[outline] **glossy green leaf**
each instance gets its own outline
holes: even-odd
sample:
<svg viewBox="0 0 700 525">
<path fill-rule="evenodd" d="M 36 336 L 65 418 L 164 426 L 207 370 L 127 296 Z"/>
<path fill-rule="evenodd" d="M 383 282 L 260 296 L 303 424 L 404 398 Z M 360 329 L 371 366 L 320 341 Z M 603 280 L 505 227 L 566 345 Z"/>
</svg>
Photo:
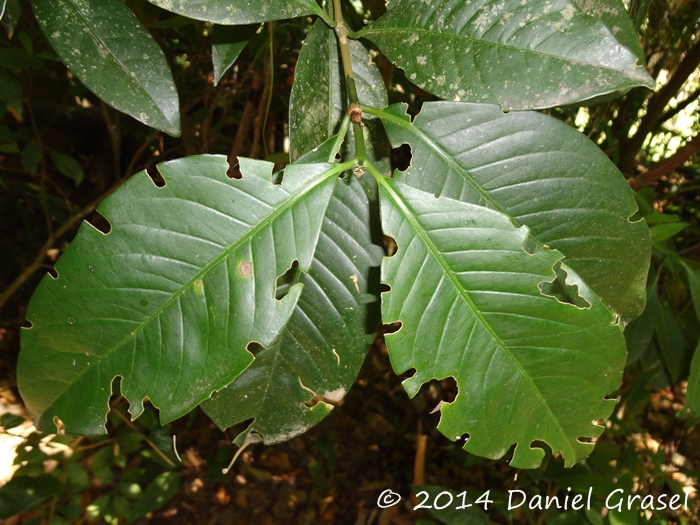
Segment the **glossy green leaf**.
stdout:
<svg viewBox="0 0 700 525">
<path fill-rule="evenodd" d="M 150 34 L 124 3 L 118 0 L 34 0 L 32 4 L 36 18 L 45 36 L 66 66 L 92 91 L 106 103 L 146 124 L 175 136 L 180 135 L 179 101 L 174 81 L 163 52 Z"/>
<path fill-rule="evenodd" d="M 13 35 L 22 12 L 22 8 L 20 0 L 4 0 L 2 13 L 0 18 L 8 34 L 8 38 L 12 38 Z"/>
<path fill-rule="evenodd" d="M 233 64 L 243 50 L 246 46 L 249 40 L 257 31 L 259 24 L 253 24 L 241 27 L 219 26 L 214 28 L 212 46 L 212 59 L 214 71 L 214 85 L 217 85 L 223 76 Z"/>
<path fill-rule="evenodd" d="M 513 112 L 505 114 L 495 105 L 446 102 L 424 104 L 420 114 L 411 122 L 402 105 L 395 105 L 382 111 L 374 111 L 382 120 L 393 146 L 409 143 L 413 153 L 411 168 L 395 175 L 397 179 L 428 192 L 492 208 L 506 213 L 516 225 L 526 224 L 536 241 L 562 252 L 567 257 L 567 263 L 611 309 L 626 319 L 636 318 L 643 311 L 647 273 L 651 252 L 648 229 L 643 221 L 633 223 L 628 220 L 637 210 L 635 199 L 625 179 L 598 147 L 574 129 L 553 118 L 534 112 Z"/>
<path fill-rule="evenodd" d="M 282 442 L 304 432 L 321 420 L 333 407 L 324 400 L 336 402 L 342 399 L 356 378 L 379 322 L 379 303 L 372 286 L 378 286 L 378 269 L 383 253 L 373 237 L 369 201 L 358 178 L 352 177 L 347 181 L 338 183 L 328 208 L 310 271 L 301 277 L 304 289 L 289 323 L 272 346 L 256 353 L 254 363 L 227 387 L 201 405 L 204 410 L 221 429 L 251 418 L 255 418 L 249 429 L 262 436 L 267 444 Z M 305 406 L 316 395 L 322 397 L 313 407 Z"/>
<path fill-rule="evenodd" d="M 583 101 L 604 94 L 637 86 L 654 87 L 654 83 L 633 52 L 620 43 L 604 23 L 588 13 L 607 10 L 607 4 L 620 4 L 617 0 L 597 0 L 602 6 L 587 13 L 579 8 L 575 0 L 479 0 L 457 3 L 453 0 L 395 0 L 390 11 L 357 34 L 376 44 L 388 58 L 406 71 L 407 78 L 420 87 L 445 99 L 499 104 L 504 110 L 543 108 Z M 637 37 L 628 18 L 621 26 L 618 38 L 624 41 Z"/>
<path fill-rule="evenodd" d="M 690 411 L 694 417 L 700 417 L 700 340 L 696 347 L 691 364 L 690 374 L 688 378 L 686 397 L 685 404 L 685 408 L 690 410 Z"/>
<path fill-rule="evenodd" d="M 168 502 L 176 493 L 180 485 L 181 474 L 177 472 L 165 472 L 156 477 L 154 481 L 150 483 L 134 506 L 126 523 L 131 523 L 151 512 L 160 508 Z"/>
<path fill-rule="evenodd" d="M 315 0 L 169 0 L 148 0 L 153 4 L 172 12 L 177 13 L 198 20 L 202 20 L 224 25 L 238 25 L 293 18 L 306 15 L 323 15 L 323 12 Z"/>
<path fill-rule="evenodd" d="M 55 150 L 51 149 L 50 154 L 53 162 L 62 174 L 70 178 L 75 182 L 76 186 L 82 182 L 84 178 L 84 173 L 81 165 L 77 161 L 77 160 L 70 156 Z"/>
<path fill-rule="evenodd" d="M 64 423 L 67 434 L 102 434 L 113 378 L 121 377 L 121 394 L 131 402 L 130 413 L 137 417 L 143 410 L 142 400 L 147 397 L 159 409 L 162 423 L 183 415 L 230 382 L 254 360 L 246 347 L 252 340 L 270 346 L 291 315 L 303 286 L 292 286 L 282 301 L 275 298 L 276 279 L 297 261 L 301 270 L 308 272 L 327 205 L 339 173 L 348 166 L 320 163 L 289 166 L 281 186 L 270 183 L 272 164 L 240 158 L 242 180 L 227 177 L 228 164 L 223 156 L 196 156 L 164 163 L 159 167 L 167 185 L 158 189 L 145 172 L 134 177 L 102 203 L 98 209 L 113 227 L 107 236 L 85 223 L 56 266 L 58 279 L 46 275 L 31 300 L 27 316 L 33 327 L 23 332 L 17 379 L 25 403 L 39 426 L 51 432 L 56 416 Z"/>
<path fill-rule="evenodd" d="M 397 242 L 397 253 L 382 264 L 382 280 L 392 288 L 382 295 L 383 323 L 402 322 L 398 331 L 385 336 L 392 364 L 398 374 L 414 368 L 416 374 L 402 383 L 409 395 L 414 396 L 424 382 L 453 376 L 460 390 L 454 402 L 442 405 L 439 430 L 453 441 L 469 433 L 464 449 L 481 456 L 499 459 L 516 443 L 511 466 L 530 469 L 540 464 L 545 452 L 531 443 L 536 440 L 544 441 L 570 465 L 589 454 L 594 444 L 580 440 L 600 435 L 604 429 L 591 421 L 608 417 L 616 402 L 604 398 L 619 386 L 625 361 L 625 343 L 620 327 L 613 324 L 613 316 L 571 268 L 562 267 L 568 274 L 567 281 L 590 306 L 583 309 L 542 294 L 539 286 L 555 279 L 553 267 L 561 261 L 563 254 L 545 247 L 532 254 L 523 250 L 528 234 L 526 227 L 515 229 L 507 216 L 484 207 L 434 196 L 393 180 L 379 179 L 383 230 Z"/>
<path fill-rule="evenodd" d="M 338 132 L 348 107 L 344 75 L 340 61 L 336 34 L 322 20 L 318 19 L 304 41 L 295 70 L 295 78 L 290 99 L 290 158 L 294 161 Z M 381 74 L 364 46 L 357 41 L 348 41 L 359 99 L 368 105 L 383 107 L 388 106 L 388 96 Z M 390 148 L 381 124 L 375 117 L 366 114 L 363 118 L 365 125 L 364 133 L 368 159 L 379 169 L 388 173 Z M 342 152 L 344 159 L 353 159 L 355 150 L 354 133 L 351 126 Z"/>
</svg>

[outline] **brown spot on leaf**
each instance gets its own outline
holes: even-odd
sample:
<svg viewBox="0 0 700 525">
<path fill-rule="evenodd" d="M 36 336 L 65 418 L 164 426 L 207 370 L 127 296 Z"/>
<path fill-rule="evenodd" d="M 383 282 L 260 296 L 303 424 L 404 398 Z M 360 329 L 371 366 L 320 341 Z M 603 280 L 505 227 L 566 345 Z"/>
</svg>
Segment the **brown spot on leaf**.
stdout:
<svg viewBox="0 0 700 525">
<path fill-rule="evenodd" d="M 242 261 L 239 265 L 238 269 L 242 277 L 247 277 L 251 275 L 252 273 L 252 269 L 253 265 L 252 262 L 246 261 Z"/>
</svg>

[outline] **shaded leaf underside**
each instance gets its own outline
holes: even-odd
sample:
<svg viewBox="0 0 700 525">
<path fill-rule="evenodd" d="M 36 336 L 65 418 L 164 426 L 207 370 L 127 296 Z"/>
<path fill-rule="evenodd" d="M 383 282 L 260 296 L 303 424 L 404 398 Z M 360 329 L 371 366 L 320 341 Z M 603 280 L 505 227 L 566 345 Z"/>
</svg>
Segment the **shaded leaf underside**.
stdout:
<svg viewBox="0 0 700 525">
<path fill-rule="evenodd" d="M 570 465 L 590 453 L 593 446 L 578 439 L 598 436 L 603 429 L 590 422 L 609 416 L 615 402 L 603 399 L 619 385 L 625 361 L 625 344 L 620 328 L 612 324 L 612 315 L 571 269 L 567 269 L 568 281 L 591 306 L 585 310 L 540 294 L 540 283 L 554 280 L 553 266 L 563 255 L 545 248 L 532 255 L 523 250 L 527 228 L 514 229 L 508 217 L 486 208 L 432 195 L 387 179 L 380 186 L 383 231 L 397 240 L 398 252 L 382 264 L 382 280 L 392 288 L 382 296 L 383 323 L 402 322 L 400 330 L 386 336 L 392 363 L 398 374 L 414 367 L 416 374 L 403 383 L 409 395 L 414 395 L 425 381 L 454 376 L 460 392 L 453 403 L 443 405 L 439 430 L 452 440 L 469 433 L 465 449 L 483 457 L 500 458 L 516 443 L 512 465 L 521 469 L 538 466 L 545 451 L 529 447 L 534 440 L 546 441 Z"/>
<path fill-rule="evenodd" d="M 228 179 L 225 156 L 195 156 L 159 165 L 167 186 L 158 189 L 144 172 L 135 176 L 97 208 L 114 226 L 107 236 L 85 223 L 56 266 L 59 278 L 45 277 L 31 300 L 27 317 L 33 327 L 22 333 L 22 350 L 18 364 L 18 379 L 23 398 L 39 426 L 51 431 L 55 415 L 64 423 L 66 432 L 84 435 L 102 433 L 112 378 L 121 376 L 121 392 L 131 403 L 130 412 L 136 417 L 142 410 L 142 400 L 147 397 L 161 410 L 161 421 L 167 422 L 188 412 L 215 391 L 229 384 L 254 358 L 245 350 L 251 340 L 269 346 L 292 314 L 303 285 L 294 285 L 282 300 L 275 300 L 276 279 L 297 260 L 302 271 L 309 269 L 328 202 L 341 167 L 321 163 L 289 166 L 281 186 L 270 183 L 272 164 L 240 158 L 243 180 Z"/>
</svg>

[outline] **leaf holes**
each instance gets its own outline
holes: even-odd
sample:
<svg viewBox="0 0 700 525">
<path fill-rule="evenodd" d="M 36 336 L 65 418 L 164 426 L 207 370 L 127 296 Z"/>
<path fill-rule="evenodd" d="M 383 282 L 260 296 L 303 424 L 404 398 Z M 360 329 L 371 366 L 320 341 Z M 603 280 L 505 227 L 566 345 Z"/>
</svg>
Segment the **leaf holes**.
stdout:
<svg viewBox="0 0 700 525">
<path fill-rule="evenodd" d="M 551 282 L 542 281 L 538 286 L 542 295 L 552 297 L 562 304 L 569 304 L 581 309 L 588 309 L 592 305 L 582 297 L 579 293 L 578 285 L 574 284 L 572 285 L 565 282 L 568 276 L 567 272 L 562 268 L 559 262 L 556 267 L 556 278 Z"/>
<path fill-rule="evenodd" d="M 398 247 L 397 243 L 395 239 L 387 235 L 383 235 L 383 242 L 385 254 L 386 257 L 393 257 L 398 251 Z"/>
<path fill-rule="evenodd" d="M 576 439 L 579 443 L 588 444 L 594 444 L 597 442 L 597 438 L 588 436 L 580 436 Z"/>
<path fill-rule="evenodd" d="M 381 330 L 383 334 L 392 334 L 398 332 L 402 327 L 402 323 L 401 321 L 397 321 L 392 323 L 382 325 L 382 330 Z"/>
<path fill-rule="evenodd" d="M 156 187 L 161 188 L 165 186 L 166 182 L 162 175 L 156 166 L 150 166 L 146 168 L 146 172 L 151 179 L 153 183 Z"/>
<path fill-rule="evenodd" d="M 281 185 L 283 181 L 284 177 L 284 169 L 282 169 L 272 173 L 271 178 L 271 183 L 274 185 Z"/>
<path fill-rule="evenodd" d="M 47 273 L 55 280 L 57 280 L 59 276 L 59 275 L 57 271 L 54 267 L 48 267 L 47 269 Z"/>
<path fill-rule="evenodd" d="M 233 156 L 228 162 L 229 166 L 226 173 L 230 179 L 242 179 L 243 176 L 240 170 L 240 164 L 237 156 Z"/>
<path fill-rule="evenodd" d="M 90 214 L 86 220 L 89 224 L 104 235 L 108 235 L 110 232 L 112 227 L 109 221 L 102 215 L 96 211 Z"/>
<path fill-rule="evenodd" d="M 259 343 L 254 341 L 251 341 L 246 347 L 246 349 L 255 357 L 263 351 L 265 350 L 265 347 Z"/>
<path fill-rule="evenodd" d="M 54 415 L 53 418 L 53 422 L 56 428 L 56 434 L 63 435 L 65 434 L 65 426 L 61 419 L 58 416 Z"/>
<path fill-rule="evenodd" d="M 293 285 L 297 283 L 300 277 L 299 262 L 298 260 L 294 260 L 288 270 L 278 277 L 276 281 L 275 296 L 275 300 L 281 300 L 286 296 Z"/>
<path fill-rule="evenodd" d="M 408 169 L 411 164 L 412 157 L 412 153 L 410 145 L 405 143 L 396 148 L 392 148 L 390 156 L 391 166 L 392 171 L 397 170 L 404 171 Z"/>
</svg>

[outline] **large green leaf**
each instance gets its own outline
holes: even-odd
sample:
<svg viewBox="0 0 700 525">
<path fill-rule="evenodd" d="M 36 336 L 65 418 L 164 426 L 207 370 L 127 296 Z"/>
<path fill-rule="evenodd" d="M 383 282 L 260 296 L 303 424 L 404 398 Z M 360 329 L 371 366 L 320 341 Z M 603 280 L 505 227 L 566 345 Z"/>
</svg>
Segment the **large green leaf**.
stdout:
<svg viewBox="0 0 700 525">
<path fill-rule="evenodd" d="M 338 131 L 348 108 L 345 80 L 340 59 L 336 34 L 322 20 L 318 19 L 304 41 L 295 70 L 295 78 L 290 98 L 290 157 L 293 161 L 313 149 Z M 388 106 L 388 96 L 381 74 L 364 46 L 357 41 L 348 41 L 359 99 L 364 103 L 378 107 Z M 375 117 L 368 115 L 364 116 L 367 157 L 377 167 L 388 172 L 390 148 L 381 124 Z M 342 156 L 348 159 L 355 157 L 354 133 L 351 126 Z"/>
<path fill-rule="evenodd" d="M 303 285 L 292 286 L 285 298 L 276 300 L 276 279 L 297 261 L 302 271 L 309 270 L 326 208 L 339 173 L 349 166 L 320 163 L 289 166 L 281 185 L 271 184 L 271 163 L 241 159 L 242 181 L 228 178 L 226 158 L 221 156 L 195 156 L 159 165 L 167 185 L 158 189 L 145 173 L 136 175 L 97 208 L 114 226 L 107 236 L 86 223 L 56 266 L 58 279 L 46 275 L 32 298 L 27 316 L 33 327 L 23 332 L 17 378 L 25 403 L 41 428 L 54 429 L 53 416 L 60 418 L 69 434 L 94 434 L 104 432 L 103 425 L 113 378 L 121 376 L 121 392 L 130 402 L 132 416 L 140 415 L 145 396 L 160 410 L 163 423 L 187 413 L 215 390 L 225 387 L 252 362 L 253 356 L 245 348 L 252 340 L 267 346 L 272 343 L 293 312 Z"/>
<path fill-rule="evenodd" d="M 385 337 L 393 365 L 398 374 L 415 368 L 415 375 L 403 382 L 406 390 L 413 397 L 425 381 L 453 376 L 460 391 L 453 403 L 443 404 L 439 430 L 452 440 L 469 433 L 465 449 L 483 457 L 501 458 L 513 444 L 517 444 L 511 464 L 521 469 L 538 466 L 545 452 L 532 444 L 536 440 L 544 441 L 570 465 L 589 454 L 594 444 L 581 441 L 601 434 L 603 428 L 591 422 L 609 415 L 616 402 L 604 398 L 619 386 L 625 361 L 625 343 L 620 327 L 613 324 L 613 316 L 572 270 L 561 266 L 568 273 L 567 284 L 576 287 L 589 306 L 584 309 L 542 294 L 539 285 L 555 279 L 554 267 L 563 256 L 558 252 L 544 247 L 532 255 L 523 249 L 528 233 L 526 227 L 514 228 L 507 216 L 484 207 L 434 196 L 393 180 L 379 179 L 383 229 L 397 242 L 397 253 L 382 264 L 382 280 L 392 288 L 381 297 L 384 323 L 402 322 L 399 330 Z"/>
<path fill-rule="evenodd" d="M 153 4 L 169 11 L 195 19 L 226 25 L 237 25 L 285 19 L 314 14 L 323 15 L 324 13 L 314 0 L 175 0 L 148 0 Z"/>
<path fill-rule="evenodd" d="M 605 24 L 579 8 L 577 0 L 473 0 L 469 1 L 441 0 L 396 0 L 386 14 L 357 34 L 376 43 L 388 58 L 405 70 L 408 78 L 418 86 L 445 99 L 499 104 L 506 110 L 551 107 L 590 99 L 603 94 L 637 86 L 655 87 L 653 81 L 632 51 L 622 45 Z M 621 27 L 617 37 L 624 42 L 636 37 L 633 25 L 628 19 Z M 618 6 L 618 0 L 599 0 L 603 7 L 593 11 L 602 13 L 608 4 Z"/>
<path fill-rule="evenodd" d="M 119 0 L 33 0 L 32 4 L 36 18 L 44 34 L 56 52 L 70 70 L 92 91 L 106 103 L 146 124 L 175 136 L 180 136 L 179 100 L 175 85 L 164 54 L 153 38 L 124 3 Z"/>
<path fill-rule="evenodd" d="M 370 293 L 377 293 L 378 269 L 384 250 L 374 243 L 369 202 L 360 180 L 353 178 L 337 184 L 325 217 L 319 241 L 309 273 L 302 275 L 301 280 L 305 287 L 289 323 L 272 346 L 257 353 L 254 362 L 227 387 L 201 405 L 221 429 L 251 418 L 256 418 L 249 429 L 263 436 L 265 443 L 278 443 L 304 432 L 321 420 L 333 407 L 322 400 L 312 407 L 305 405 L 316 395 L 332 401 L 339 401 L 349 389 L 356 377 L 379 322 L 378 298 Z"/>
<path fill-rule="evenodd" d="M 403 106 L 395 105 L 385 110 L 373 110 L 382 120 L 393 146 L 410 143 L 413 155 L 411 168 L 396 175 L 397 179 L 428 192 L 496 209 L 507 214 L 516 225 L 526 224 L 536 241 L 560 251 L 566 256 L 568 265 L 576 271 L 609 307 L 626 319 L 637 317 L 644 308 L 645 286 L 651 250 L 648 229 L 643 221 L 633 223 L 628 220 L 637 209 L 634 197 L 623 176 L 595 144 L 572 128 L 551 117 L 531 112 L 502 113 L 497 106 L 466 103 L 442 102 L 424 104 L 421 112 L 412 123 Z"/>
</svg>

